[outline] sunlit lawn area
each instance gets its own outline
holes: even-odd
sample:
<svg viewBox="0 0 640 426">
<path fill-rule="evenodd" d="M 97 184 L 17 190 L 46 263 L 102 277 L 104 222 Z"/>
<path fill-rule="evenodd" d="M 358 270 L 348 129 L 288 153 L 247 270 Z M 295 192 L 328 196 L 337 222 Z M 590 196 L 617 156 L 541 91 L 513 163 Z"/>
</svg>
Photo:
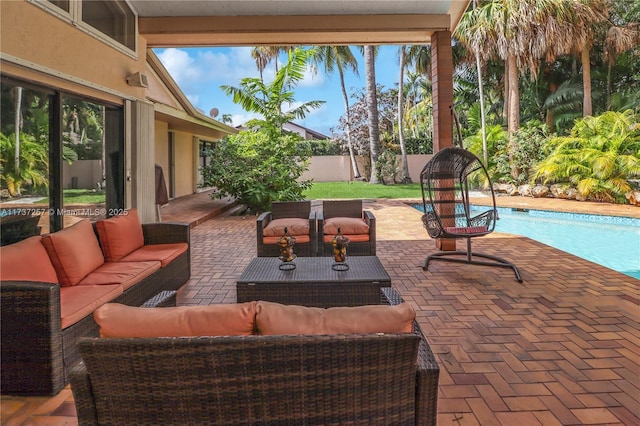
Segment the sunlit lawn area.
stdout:
<svg viewBox="0 0 640 426">
<path fill-rule="evenodd" d="M 317 182 L 308 190 L 303 193 L 307 199 L 346 199 L 353 198 L 368 199 L 383 198 L 396 199 L 419 199 L 422 197 L 421 188 L 419 183 L 390 185 L 372 184 L 365 182 Z"/>
<path fill-rule="evenodd" d="M 64 204 L 99 204 L 105 202 L 105 192 L 87 189 L 67 189 L 63 191 L 63 198 Z M 49 204 L 49 199 L 48 197 L 38 201 L 38 204 Z"/>
</svg>

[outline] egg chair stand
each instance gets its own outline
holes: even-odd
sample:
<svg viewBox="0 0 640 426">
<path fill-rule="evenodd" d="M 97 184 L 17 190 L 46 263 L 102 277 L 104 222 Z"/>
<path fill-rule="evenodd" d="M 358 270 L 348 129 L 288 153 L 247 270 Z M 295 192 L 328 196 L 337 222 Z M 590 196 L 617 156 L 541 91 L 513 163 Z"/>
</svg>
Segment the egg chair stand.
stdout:
<svg viewBox="0 0 640 426">
<path fill-rule="evenodd" d="M 477 157 L 465 149 L 454 147 L 447 147 L 436 153 L 424 167 L 421 176 L 421 183 L 424 213 L 421 220 L 432 239 L 466 239 L 466 251 L 442 251 L 428 256 L 422 269 L 427 270 L 430 262 L 436 260 L 450 262 L 506 268 L 512 269 L 518 282 L 523 282 L 518 269 L 513 263 L 499 257 L 472 251 L 471 240 L 476 237 L 481 237 L 493 232 L 498 216 L 494 192 L 486 168 Z M 469 197 L 471 180 L 486 182 L 491 190 L 492 204 L 479 213 L 471 209 Z"/>
</svg>

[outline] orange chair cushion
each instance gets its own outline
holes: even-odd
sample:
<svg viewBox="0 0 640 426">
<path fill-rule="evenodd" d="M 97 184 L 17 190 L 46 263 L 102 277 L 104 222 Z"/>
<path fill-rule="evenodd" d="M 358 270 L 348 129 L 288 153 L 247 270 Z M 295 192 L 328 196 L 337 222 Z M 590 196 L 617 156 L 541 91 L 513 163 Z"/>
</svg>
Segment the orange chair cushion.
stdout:
<svg viewBox="0 0 640 426">
<path fill-rule="evenodd" d="M 123 262 L 107 262 L 91 273 L 79 282 L 78 286 L 112 284 L 115 283 L 120 284 L 125 291 L 156 271 L 160 269 L 161 265 L 159 261 L 137 262 Z"/>
<path fill-rule="evenodd" d="M 61 316 L 61 328 L 63 329 L 78 322 L 87 316 L 92 314 L 97 308 L 112 301 L 123 293 L 123 289 L 121 285 L 115 283 L 108 285 L 61 287 L 60 292 Z"/>
<path fill-rule="evenodd" d="M 487 226 L 475 226 L 471 227 L 446 227 L 445 230 L 447 233 L 456 234 L 468 234 L 483 233 L 487 232 L 488 228 Z"/>
<path fill-rule="evenodd" d="M 249 302 L 238 304 L 226 304 L 199 306 L 188 306 L 153 308 L 132 307 L 120 304 L 109 303 L 99 308 L 94 312 L 94 318 L 100 329 L 100 336 L 116 338 L 139 337 L 173 337 L 196 336 L 236 336 L 253 334 L 256 302 Z"/>
<path fill-rule="evenodd" d="M 104 263 L 104 257 L 89 219 L 85 219 L 67 228 L 42 237 L 42 242 L 56 271 L 61 286 L 71 286 L 76 285 L 84 278 Z"/>
<path fill-rule="evenodd" d="M 412 332 L 415 315 L 414 309 L 407 303 L 392 306 L 386 305 L 374 305 L 351 307 L 320 308 L 291 305 L 284 305 L 270 302 L 258 301 L 256 308 L 256 334 L 266 335 L 301 334 L 309 335 L 322 334 L 385 333 L 401 333 Z"/>
<path fill-rule="evenodd" d="M 263 236 L 268 237 L 281 237 L 284 233 L 287 227 L 289 235 L 294 236 L 309 235 L 310 228 L 308 219 L 298 218 L 282 218 L 280 219 L 275 219 L 269 222 L 267 226 L 263 230 Z"/>
<path fill-rule="evenodd" d="M 136 209 L 130 209 L 120 215 L 96 222 L 96 227 L 104 255 L 105 260 L 109 262 L 117 261 L 144 245 L 144 238 L 141 224 Z"/>
<path fill-rule="evenodd" d="M 369 234 L 369 226 L 364 219 L 360 218 L 342 217 L 333 217 L 325 220 L 323 228 L 323 234 L 330 234 L 334 235 L 338 233 L 338 228 L 340 228 L 343 235 Z"/>
<path fill-rule="evenodd" d="M 294 237 L 296 241 L 294 242 L 297 244 L 310 242 L 310 236 L 308 235 L 298 235 Z M 263 240 L 263 244 L 277 244 L 281 237 L 282 236 L 277 236 L 279 237 L 264 237 Z"/>
<path fill-rule="evenodd" d="M 0 247 L 0 280 L 5 281 L 29 281 L 53 283 L 58 283 L 56 272 L 51 262 L 46 250 L 42 244 L 40 236 L 34 236 L 12 244 Z"/>
<path fill-rule="evenodd" d="M 176 258 L 188 250 L 188 243 L 169 243 L 167 244 L 157 244 L 145 245 L 120 259 L 120 261 L 125 262 L 156 261 L 160 261 L 162 267 L 166 266 Z"/>
<path fill-rule="evenodd" d="M 342 235 L 350 240 L 348 241 L 353 243 L 360 242 L 366 242 L 370 241 L 369 234 L 346 235 Z M 328 234 L 330 235 L 325 234 L 322 240 L 326 243 L 331 243 L 331 241 L 334 237 L 336 235 Z"/>
</svg>

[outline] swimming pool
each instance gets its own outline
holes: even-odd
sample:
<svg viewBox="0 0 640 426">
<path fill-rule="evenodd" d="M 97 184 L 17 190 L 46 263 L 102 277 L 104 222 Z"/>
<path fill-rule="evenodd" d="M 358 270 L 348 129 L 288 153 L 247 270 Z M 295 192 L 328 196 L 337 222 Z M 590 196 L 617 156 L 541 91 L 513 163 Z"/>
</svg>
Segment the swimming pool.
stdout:
<svg viewBox="0 0 640 426">
<path fill-rule="evenodd" d="M 640 279 L 640 219 L 633 218 L 571 213 L 566 213 L 538 210 L 526 210 L 507 208 L 498 208 L 499 219 L 495 231 L 500 232 L 522 235 L 630 276 Z M 423 205 L 413 205 L 416 209 L 423 211 Z M 480 207 L 471 207 L 473 209 L 484 210 Z"/>
</svg>

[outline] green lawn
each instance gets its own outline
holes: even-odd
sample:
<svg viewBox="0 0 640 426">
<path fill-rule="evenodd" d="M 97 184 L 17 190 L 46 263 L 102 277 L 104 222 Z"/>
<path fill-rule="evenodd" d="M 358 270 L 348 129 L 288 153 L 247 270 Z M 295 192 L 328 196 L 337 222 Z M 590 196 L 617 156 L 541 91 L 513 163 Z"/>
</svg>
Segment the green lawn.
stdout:
<svg viewBox="0 0 640 426">
<path fill-rule="evenodd" d="M 386 185 L 378 184 L 371 184 L 364 182 L 317 182 L 308 190 L 304 192 L 304 196 L 308 199 L 348 199 L 352 198 L 359 199 L 374 199 L 378 198 L 399 199 L 422 199 L 421 187 L 419 183 L 407 184 Z"/>
<path fill-rule="evenodd" d="M 105 192 L 87 189 L 67 189 L 63 191 L 63 201 L 65 205 L 70 204 L 100 204 L 105 202 Z M 49 198 L 45 198 L 37 203 L 41 204 L 49 204 Z"/>
</svg>

